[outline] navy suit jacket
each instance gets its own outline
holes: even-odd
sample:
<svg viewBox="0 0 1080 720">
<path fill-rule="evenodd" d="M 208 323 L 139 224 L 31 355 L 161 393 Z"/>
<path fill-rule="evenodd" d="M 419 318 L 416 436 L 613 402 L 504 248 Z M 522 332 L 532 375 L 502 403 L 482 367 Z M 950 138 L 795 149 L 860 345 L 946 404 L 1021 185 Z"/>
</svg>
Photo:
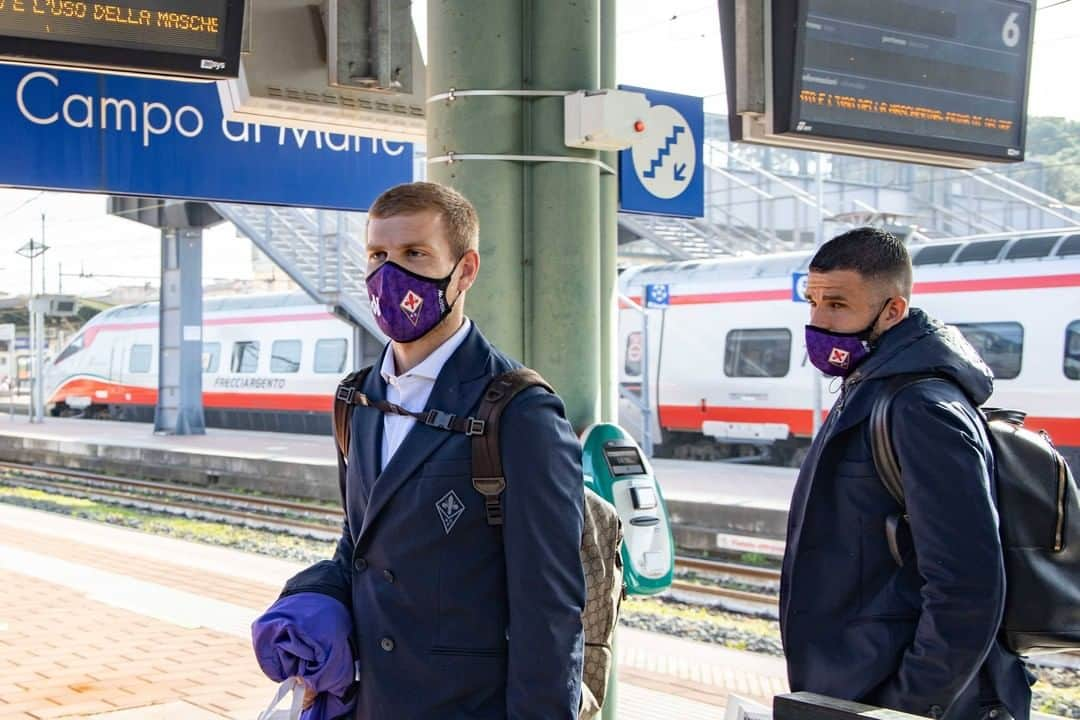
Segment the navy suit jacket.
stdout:
<svg viewBox="0 0 1080 720">
<path fill-rule="evenodd" d="M 500 420 L 502 458 L 507 486 L 502 496 L 504 526 L 488 526 L 482 496 L 472 488 L 470 438 L 416 423 L 385 468 L 379 468 L 383 415 L 375 409 L 357 406 L 353 414 L 350 452 L 341 479 L 346 518 L 334 560 L 321 562 L 290 581 L 285 594 L 314 590 L 336 596 L 351 608 L 360 678 L 354 718 L 368 720 L 398 719 L 571 720 L 577 717 L 583 653 L 581 615 L 585 600 L 585 582 L 580 557 L 584 502 L 580 446 L 558 397 L 536 387 L 517 395 Z M 427 406 L 464 417 L 473 414 L 490 379 L 518 365 L 497 352 L 474 326 L 439 374 Z M 385 399 L 385 380 L 371 371 L 362 390 L 372 399 Z"/>
</svg>

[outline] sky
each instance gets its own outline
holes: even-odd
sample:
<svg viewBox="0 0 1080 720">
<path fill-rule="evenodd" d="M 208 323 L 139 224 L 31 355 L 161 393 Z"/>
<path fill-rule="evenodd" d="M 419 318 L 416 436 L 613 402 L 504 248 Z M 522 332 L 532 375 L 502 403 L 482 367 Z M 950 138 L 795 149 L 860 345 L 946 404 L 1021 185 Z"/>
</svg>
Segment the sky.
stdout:
<svg viewBox="0 0 1080 720">
<path fill-rule="evenodd" d="M 104 196 L 8 189 L 0 189 L 0 290 L 9 294 L 24 294 L 29 286 L 29 262 L 14 252 L 33 236 L 38 243 L 42 236 L 42 213 L 45 217 L 45 243 L 51 248 L 44 255 L 47 292 L 57 292 L 61 270 L 64 291 L 87 295 L 101 295 L 113 286 L 158 282 L 160 234 L 155 229 L 106 215 Z M 618 7 L 618 83 L 704 96 L 706 111 L 727 112 L 716 0 L 620 0 Z M 1080 121 L 1080 89 L 1075 68 L 1080 52 L 1080 0 L 1038 0 L 1028 113 L 1032 115 L 1064 117 Z M 225 224 L 207 231 L 204 243 L 204 278 L 251 278 L 251 243 Z M 40 264 L 35 287 L 41 291 Z M 75 277 L 82 272 L 95 277 Z"/>
</svg>

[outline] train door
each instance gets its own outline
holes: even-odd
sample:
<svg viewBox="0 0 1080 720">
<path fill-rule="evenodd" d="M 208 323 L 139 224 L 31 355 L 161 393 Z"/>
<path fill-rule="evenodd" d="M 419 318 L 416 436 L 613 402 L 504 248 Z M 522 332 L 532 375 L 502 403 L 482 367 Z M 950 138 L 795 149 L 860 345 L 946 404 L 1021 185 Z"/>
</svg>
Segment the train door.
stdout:
<svg viewBox="0 0 1080 720">
<path fill-rule="evenodd" d="M 650 412 L 652 441 L 655 445 L 661 442 L 659 415 L 660 395 L 658 385 L 663 329 L 663 310 L 648 309 L 648 338 L 646 338 L 644 316 L 640 310 L 625 306 L 620 309 L 617 355 L 619 383 L 619 422 L 639 443 L 643 443 L 643 405 L 647 404 Z M 648 367 L 647 382 L 643 372 Z M 646 363 L 645 352 L 648 347 L 648 358 Z"/>
</svg>

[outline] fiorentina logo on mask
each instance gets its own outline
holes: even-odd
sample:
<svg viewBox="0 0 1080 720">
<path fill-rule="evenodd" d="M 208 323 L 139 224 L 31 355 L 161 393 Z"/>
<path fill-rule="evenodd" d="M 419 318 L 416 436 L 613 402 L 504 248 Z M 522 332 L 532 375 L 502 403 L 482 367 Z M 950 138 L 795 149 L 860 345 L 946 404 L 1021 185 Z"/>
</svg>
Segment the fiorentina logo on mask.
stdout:
<svg viewBox="0 0 1080 720">
<path fill-rule="evenodd" d="M 418 322 L 421 309 L 424 303 L 423 298 L 413 291 L 409 290 L 401 302 L 400 307 L 403 312 L 415 327 Z"/>
<path fill-rule="evenodd" d="M 833 365 L 842 368 L 848 368 L 850 364 L 850 352 L 834 347 L 831 351 L 828 362 Z"/>
</svg>

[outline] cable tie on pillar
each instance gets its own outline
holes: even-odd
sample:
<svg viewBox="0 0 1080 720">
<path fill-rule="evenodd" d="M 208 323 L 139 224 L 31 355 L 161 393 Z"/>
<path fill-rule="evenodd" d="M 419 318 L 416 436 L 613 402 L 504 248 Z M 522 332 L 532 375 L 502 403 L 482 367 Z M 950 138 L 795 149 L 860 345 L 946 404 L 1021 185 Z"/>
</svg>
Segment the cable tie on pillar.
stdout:
<svg viewBox="0 0 1080 720">
<path fill-rule="evenodd" d="M 499 154 L 461 154 L 450 151 L 446 155 L 428 158 L 427 163 L 432 164 L 451 164 L 456 162 L 473 160 L 532 162 L 554 162 L 586 164 L 598 167 L 605 173 L 615 175 L 616 171 L 609 165 L 597 159 L 568 156 L 534 155 Z"/>
<path fill-rule="evenodd" d="M 473 96 L 485 96 L 496 97 L 501 96 L 524 97 L 554 97 L 570 95 L 579 91 L 539 90 L 511 89 L 499 90 L 474 89 L 470 90 L 459 90 L 451 87 L 447 92 L 440 93 L 430 96 L 426 101 L 426 105 L 444 100 L 451 102 L 460 97 Z"/>
</svg>

